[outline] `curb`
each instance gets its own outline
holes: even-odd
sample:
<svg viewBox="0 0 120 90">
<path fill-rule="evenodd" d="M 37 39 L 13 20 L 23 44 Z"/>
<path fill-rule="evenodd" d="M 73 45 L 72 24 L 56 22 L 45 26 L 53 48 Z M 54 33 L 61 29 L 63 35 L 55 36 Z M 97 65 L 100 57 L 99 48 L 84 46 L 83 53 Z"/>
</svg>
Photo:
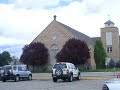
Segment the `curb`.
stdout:
<svg viewBox="0 0 120 90">
<path fill-rule="evenodd" d="M 81 80 L 108 80 L 112 78 L 110 78 L 81 78 Z"/>
<path fill-rule="evenodd" d="M 34 78 L 31 80 L 35 80 L 46 81 L 52 80 L 52 78 Z"/>
<path fill-rule="evenodd" d="M 79 80 L 108 80 L 112 78 L 110 78 L 82 78 Z M 34 80 L 47 81 L 52 80 L 52 78 L 33 78 L 33 80 Z"/>
</svg>

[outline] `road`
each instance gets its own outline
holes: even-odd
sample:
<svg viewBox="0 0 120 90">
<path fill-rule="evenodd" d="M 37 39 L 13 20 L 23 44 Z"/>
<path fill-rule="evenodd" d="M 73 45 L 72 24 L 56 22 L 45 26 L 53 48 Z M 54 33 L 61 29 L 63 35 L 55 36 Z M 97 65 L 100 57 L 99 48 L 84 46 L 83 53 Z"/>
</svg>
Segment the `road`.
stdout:
<svg viewBox="0 0 120 90">
<path fill-rule="evenodd" d="M 0 81 L 0 90 L 101 90 L 102 86 L 104 82 L 104 80 L 83 80 L 79 81 L 67 82 L 61 81 L 61 80 L 55 83 L 51 80 L 47 81 L 33 80 L 31 81 L 21 81 L 17 82 L 11 81 L 4 82 Z"/>
<path fill-rule="evenodd" d="M 81 74 L 81 78 L 82 78 L 86 79 L 84 78 L 88 79 L 86 78 L 90 79 L 93 78 L 91 79 L 96 78 L 94 79 L 99 78 L 104 78 L 102 79 L 106 78 L 110 79 L 113 78 L 117 77 L 117 76 L 120 72 L 82 72 Z M 43 78 L 42 79 L 46 78 L 49 79 L 47 78 L 52 79 L 51 74 L 52 73 L 33 73 L 33 78 L 37 79 L 35 78 L 39 79 Z"/>
<path fill-rule="evenodd" d="M 11 81 L 4 82 L 0 81 L 0 90 L 101 90 L 103 83 L 104 85 L 105 78 L 110 79 L 114 77 L 114 74 L 116 78 L 116 76 L 119 72 L 113 73 L 115 72 L 83 72 L 85 73 L 81 73 L 81 76 L 82 80 L 78 81 L 68 82 L 64 82 L 60 80 L 58 82 L 54 83 L 52 80 L 51 73 L 33 73 L 33 80 L 31 81 L 21 81 L 17 82 Z"/>
</svg>

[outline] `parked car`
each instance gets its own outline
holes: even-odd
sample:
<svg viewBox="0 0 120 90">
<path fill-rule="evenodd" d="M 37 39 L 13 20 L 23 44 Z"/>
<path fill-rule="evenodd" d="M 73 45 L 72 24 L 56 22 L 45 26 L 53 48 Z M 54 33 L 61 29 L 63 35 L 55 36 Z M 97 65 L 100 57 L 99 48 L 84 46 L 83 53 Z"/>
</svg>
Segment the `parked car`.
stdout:
<svg viewBox="0 0 120 90">
<path fill-rule="evenodd" d="M 116 79 L 118 78 L 114 79 L 113 79 L 106 81 L 105 82 L 102 88 L 102 90 L 120 90 L 120 79 Z"/>
<path fill-rule="evenodd" d="M 1 79 L 1 71 L 2 67 L 0 67 L 0 81 Z"/>
<path fill-rule="evenodd" d="M 6 80 L 15 80 L 16 82 L 24 78 L 27 78 L 28 80 L 32 80 L 32 73 L 26 69 L 27 68 L 23 65 L 6 65 L 2 67 L 1 74 L 1 78 L 3 82 L 6 82 Z"/>
<path fill-rule="evenodd" d="M 72 82 L 74 77 L 75 79 L 80 80 L 80 70 L 79 72 L 78 68 L 76 68 L 74 64 L 66 62 L 58 62 L 60 63 L 55 63 L 52 68 L 52 77 L 54 82 L 57 82 L 58 79 L 61 79 L 65 81 L 68 80 L 70 82 Z"/>
</svg>

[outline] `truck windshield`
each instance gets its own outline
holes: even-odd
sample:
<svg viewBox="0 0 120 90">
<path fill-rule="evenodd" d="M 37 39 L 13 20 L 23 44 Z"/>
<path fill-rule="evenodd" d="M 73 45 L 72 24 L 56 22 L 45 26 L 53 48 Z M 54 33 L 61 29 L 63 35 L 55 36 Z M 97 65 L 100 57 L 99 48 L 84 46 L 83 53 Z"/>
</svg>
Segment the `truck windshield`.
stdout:
<svg viewBox="0 0 120 90">
<path fill-rule="evenodd" d="M 66 64 L 55 64 L 53 67 L 53 69 L 59 68 L 63 69 L 67 68 Z"/>
</svg>

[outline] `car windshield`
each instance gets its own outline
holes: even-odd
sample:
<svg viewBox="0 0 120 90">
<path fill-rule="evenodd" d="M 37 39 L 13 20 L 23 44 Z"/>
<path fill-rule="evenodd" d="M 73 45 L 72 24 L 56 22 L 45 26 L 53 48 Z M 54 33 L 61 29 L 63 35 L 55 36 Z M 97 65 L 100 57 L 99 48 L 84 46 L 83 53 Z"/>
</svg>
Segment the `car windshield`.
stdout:
<svg viewBox="0 0 120 90">
<path fill-rule="evenodd" d="M 53 69 L 57 68 L 61 68 L 62 69 L 67 68 L 66 64 L 55 64 L 53 67 Z"/>
<path fill-rule="evenodd" d="M 13 68 L 10 66 L 5 66 L 1 69 L 5 70 L 9 70 Z"/>
</svg>

